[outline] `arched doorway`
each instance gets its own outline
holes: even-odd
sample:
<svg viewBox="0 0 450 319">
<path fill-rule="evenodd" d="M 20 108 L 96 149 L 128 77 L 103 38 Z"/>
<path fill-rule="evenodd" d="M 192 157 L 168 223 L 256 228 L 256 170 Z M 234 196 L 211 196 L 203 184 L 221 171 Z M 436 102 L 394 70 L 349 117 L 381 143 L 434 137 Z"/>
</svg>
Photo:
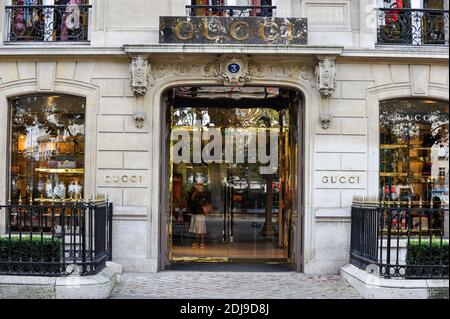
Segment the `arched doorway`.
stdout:
<svg viewBox="0 0 450 319">
<path fill-rule="evenodd" d="M 252 87 L 194 86 L 170 88 L 164 92 L 165 115 L 162 176 L 163 180 L 161 243 L 161 268 L 180 263 L 224 262 L 229 263 L 282 263 L 301 270 L 301 232 L 302 226 L 300 210 L 303 199 L 299 192 L 302 188 L 303 102 L 302 95 L 297 91 L 281 87 L 256 86 Z"/>
</svg>

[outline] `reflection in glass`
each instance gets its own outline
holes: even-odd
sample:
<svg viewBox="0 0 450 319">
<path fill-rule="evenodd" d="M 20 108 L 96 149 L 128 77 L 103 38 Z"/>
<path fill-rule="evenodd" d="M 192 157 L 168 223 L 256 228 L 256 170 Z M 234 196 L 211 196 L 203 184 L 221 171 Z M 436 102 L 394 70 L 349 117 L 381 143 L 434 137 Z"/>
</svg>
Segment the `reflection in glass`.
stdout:
<svg viewBox="0 0 450 319">
<path fill-rule="evenodd" d="M 61 95 L 31 95 L 12 99 L 11 104 L 12 123 L 11 128 L 11 146 L 10 197 L 12 202 L 17 203 L 20 199 L 26 204 L 30 197 L 38 201 L 44 201 L 50 199 L 78 199 L 82 197 L 84 178 L 85 109 L 85 99 L 80 97 Z"/>
<path fill-rule="evenodd" d="M 171 210 L 171 261 L 216 258 L 231 260 L 243 259 L 288 260 L 289 241 L 292 206 L 291 193 L 294 186 L 291 172 L 294 166 L 292 126 L 293 119 L 289 108 L 279 109 L 259 107 L 252 108 L 214 107 L 214 99 L 210 101 L 211 107 L 172 107 L 171 112 L 171 131 L 184 132 L 188 136 L 189 152 L 186 161 L 177 162 L 173 159 L 184 150 L 173 147 L 181 140 L 174 137 L 171 142 L 172 175 Z M 261 173 L 261 168 L 267 166 L 252 156 L 249 147 L 253 142 L 259 147 L 255 139 L 260 138 L 258 131 L 269 136 L 271 132 L 276 132 L 277 159 L 270 174 Z M 195 158 L 195 132 L 209 132 L 213 131 L 220 132 L 222 156 L 213 161 L 205 160 L 203 156 L 196 163 Z M 238 146 L 238 138 L 232 140 L 232 146 L 235 157 L 231 163 L 226 160 L 225 149 L 229 135 L 235 133 L 243 138 L 244 146 L 241 150 Z M 224 93 L 218 88 L 209 88 L 209 97 L 215 94 L 219 97 Z M 217 137 L 201 140 L 201 150 Z M 264 89 L 255 88 L 253 94 L 264 93 Z M 269 150 L 269 137 L 263 146 L 265 151 Z M 197 98 L 203 94 L 198 88 L 195 94 Z M 250 94 L 251 89 L 245 91 L 233 94 Z M 242 155 L 243 161 L 235 160 Z"/>
<path fill-rule="evenodd" d="M 420 207 L 448 208 L 449 196 L 449 102 L 431 100 L 415 99 L 399 99 L 380 102 L 380 187 L 379 194 L 382 201 L 400 203 L 405 206 Z M 428 231 L 429 227 L 436 229 L 440 228 L 443 220 L 436 212 L 430 222 L 426 216 L 413 216 L 411 231 L 420 226 L 422 231 Z M 407 228 L 407 218 L 392 221 L 400 224 L 399 228 Z M 448 230 L 448 213 L 446 218 L 446 227 Z"/>
</svg>

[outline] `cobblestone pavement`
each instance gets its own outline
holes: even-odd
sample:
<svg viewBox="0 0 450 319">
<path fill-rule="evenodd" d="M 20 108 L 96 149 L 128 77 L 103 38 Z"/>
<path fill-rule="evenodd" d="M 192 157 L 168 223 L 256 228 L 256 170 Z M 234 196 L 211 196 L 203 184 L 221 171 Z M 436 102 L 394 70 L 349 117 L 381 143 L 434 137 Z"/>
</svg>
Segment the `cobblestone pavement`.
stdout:
<svg viewBox="0 0 450 319">
<path fill-rule="evenodd" d="M 310 276 L 294 272 L 214 272 L 180 271 L 165 271 L 157 273 L 124 273 L 121 281 L 114 290 L 112 298 L 125 298 L 156 299 L 160 298 L 175 299 L 206 299 L 210 298 L 223 299 L 268 299 L 272 298 L 289 299 L 349 299 L 360 298 L 356 292 L 338 276 Z"/>
</svg>

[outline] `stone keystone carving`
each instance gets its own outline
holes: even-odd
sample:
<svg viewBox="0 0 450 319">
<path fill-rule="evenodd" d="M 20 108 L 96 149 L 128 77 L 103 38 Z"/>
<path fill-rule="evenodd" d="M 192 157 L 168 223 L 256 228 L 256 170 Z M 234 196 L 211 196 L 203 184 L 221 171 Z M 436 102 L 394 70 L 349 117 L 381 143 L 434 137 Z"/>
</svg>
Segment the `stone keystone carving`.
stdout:
<svg viewBox="0 0 450 319">
<path fill-rule="evenodd" d="M 335 64 L 334 57 L 323 56 L 318 56 L 319 60 L 315 70 L 316 82 L 317 87 L 320 93 L 324 97 L 330 97 L 335 91 L 336 84 L 335 81 Z"/>
<path fill-rule="evenodd" d="M 221 56 L 218 61 L 218 65 L 217 76 L 218 81 L 223 81 L 224 85 L 237 85 L 241 86 L 252 79 L 251 75 L 249 71 L 249 62 L 250 60 L 248 56 L 244 55 L 231 54 L 227 54 Z"/>
<path fill-rule="evenodd" d="M 149 68 L 150 68 L 147 57 L 139 55 L 133 57 L 130 68 L 131 76 L 131 88 L 135 95 L 140 96 L 145 95 L 148 89 L 150 84 L 149 79 Z"/>
</svg>

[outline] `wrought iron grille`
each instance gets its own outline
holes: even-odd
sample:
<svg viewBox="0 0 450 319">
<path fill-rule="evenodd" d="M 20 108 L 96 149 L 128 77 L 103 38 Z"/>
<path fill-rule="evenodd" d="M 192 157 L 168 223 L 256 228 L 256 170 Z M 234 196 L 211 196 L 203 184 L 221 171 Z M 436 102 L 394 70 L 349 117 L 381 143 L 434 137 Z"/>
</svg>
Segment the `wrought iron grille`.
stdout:
<svg viewBox="0 0 450 319">
<path fill-rule="evenodd" d="M 263 5 L 259 6 L 226 6 L 218 5 L 214 6 L 204 5 L 187 5 L 186 8 L 189 16 L 219 16 L 242 17 L 258 16 L 261 17 L 272 17 L 276 6 Z"/>
<path fill-rule="evenodd" d="M 75 42 L 88 41 L 88 29 L 89 15 L 92 5 L 70 4 L 68 5 L 20 5 L 6 6 L 7 35 L 6 42 L 28 42 L 32 41 L 45 42 L 64 42 L 68 41 Z"/>
<path fill-rule="evenodd" d="M 432 9 L 379 8 L 377 16 L 378 25 L 377 34 L 377 44 L 413 45 L 449 45 L 449 21 L 448 10 Z"/>
<path fill-rule="evenodd" d="M 8 230 L 6 234 L 0 236 L 0 274 L 13 275 L 56 276 L 63 276 L 76 273 L 80 275 L 91 275 L 99 273 L 105 266 L 107 260 L 111 260 L 112 256 L 111 246 L 112 240 L 112 217 L 113 205 L 107 201 L 89 201 L 87 202 L 52 202 L 36 204 L 32 202 L 28 204 L 8 204 L 0 207 L 0 213 L 5 211 Z"/>
<path fill-rule="evenodd" d="M 436 278 L 449 278 L 448 239 L 448 209 L 441 205 L 435 207 L 431 206 L 418 205 L 395 203 L 371 203 L 354 201 L 351 210 L 351 228 L 350 263 L 364 270 L 386 278 L 404 278 L 413 279 Z"/>
</svg>

